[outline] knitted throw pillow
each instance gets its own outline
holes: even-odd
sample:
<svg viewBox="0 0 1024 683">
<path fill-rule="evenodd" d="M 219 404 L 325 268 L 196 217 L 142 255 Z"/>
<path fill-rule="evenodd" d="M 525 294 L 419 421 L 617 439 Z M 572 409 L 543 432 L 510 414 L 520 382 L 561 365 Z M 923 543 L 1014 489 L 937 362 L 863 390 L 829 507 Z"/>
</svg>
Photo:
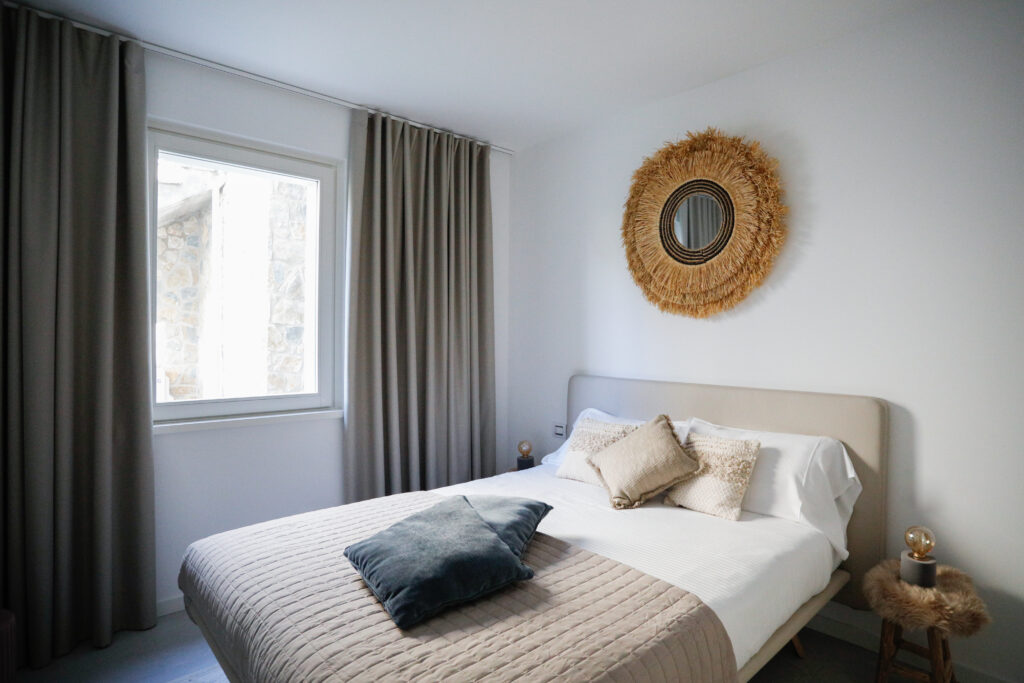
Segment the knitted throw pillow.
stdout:
<svg viewBox="0 0 1024 683">
<path fill-rule="evenodd" d="M 685 452 L 699 463 L 699 468 L 693 477 L 671 488 L 666 495 L 666 499 L 677 505 L 734 521 L 740 518 L 742 500 L 748 487 L 760 447 L 760 442 L 749 440 L 736 440 L 690 433 L 684 445 Z"/>
<path fill-rule="evenodd" d="M 566 454 L 556 473 L 558 477 L 576 480 L 597 486 L 603 486 L 599 477 L 586 460 L 589 455 L 599 452 L 637 429 L 639 425 L 634 425 L 604 422 L 590 418 L 583 418 L 575 426 L 570 437 Z"/>
</svg>

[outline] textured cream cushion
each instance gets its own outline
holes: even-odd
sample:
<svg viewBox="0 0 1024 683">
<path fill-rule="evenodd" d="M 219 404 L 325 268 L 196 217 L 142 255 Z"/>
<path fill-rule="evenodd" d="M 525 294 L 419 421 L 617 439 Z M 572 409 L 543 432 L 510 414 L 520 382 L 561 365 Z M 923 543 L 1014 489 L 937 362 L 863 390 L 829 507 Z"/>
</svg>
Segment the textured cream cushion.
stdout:
<svg viewBox="0 0 1024 683">
<path fill-rule="evenodd" d="M 597 453 L 588 456 L 587 461 L 608 491 L 612 506 L 621 509 L 638 507 L 651 497 L 693 475 L 698 470 L 698 463 L 684 452 L 668 416 L 660 415 Z"/>
<path fill-rule="evenodd" d="M 556 473 L 558 477 L 580 481 L 597 486 L 604 486 L 595 470 L 587 462 L 587 457 L 599 452 L 637 429 L 640 425 L 611 422 L 590 418 L 583 418 L 578 420 L 568 441 L 568 446 L 563 459 Z"/>
<path fill-rule="evenodd" d="M 543 457 L 542 464 L 561 465 L 570 446 L 572 431 L 585 419 L 589 418 L 601 422 L 619 424 L 627 424 L 637 426 L 641 425 L 647 421 L 646 419 L 639 419 L 616 416 L 595 408 L 586 408 L 580 412 L 559 448 Z M 686 429 L 682 435 L 681 441 L 685 439 L 685 435 L 690 423 L 686 421 Z"/>
<path fill-rule="evenodd" d="M 699 468 L 693 477 L 671 488 L 666 495 L 666 499 L 677 505 L 734 521 L 740 518 L 742 500 L 748 487 L 760 447 L 759 441 L 729 439 L 690 433 L 684 445 L 685 452 L 699 463 Z"/>
</svg>

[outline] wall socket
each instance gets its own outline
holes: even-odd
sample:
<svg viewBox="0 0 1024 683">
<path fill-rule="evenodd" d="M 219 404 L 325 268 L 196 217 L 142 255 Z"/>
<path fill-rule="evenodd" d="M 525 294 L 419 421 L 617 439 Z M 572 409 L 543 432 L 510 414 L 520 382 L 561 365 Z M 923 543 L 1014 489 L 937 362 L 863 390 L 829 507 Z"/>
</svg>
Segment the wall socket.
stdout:
<svg viewBox="0 0 1024 683">
<path fill-rule="evenodd" d="M 554 436 L 562 438 L 566 437 L 565 436 L 565 424 L 560 424 L 556 423 L 554 426 Z"/>
</svg>

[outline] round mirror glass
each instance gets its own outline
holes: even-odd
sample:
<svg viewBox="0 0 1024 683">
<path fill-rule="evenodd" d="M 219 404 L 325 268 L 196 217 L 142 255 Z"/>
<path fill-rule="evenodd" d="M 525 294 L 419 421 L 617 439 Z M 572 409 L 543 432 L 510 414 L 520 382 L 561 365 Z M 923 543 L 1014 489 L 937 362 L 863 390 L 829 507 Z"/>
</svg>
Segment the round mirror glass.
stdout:
<svg viewBox="0 0 1024 683">
<path fill-rule="evenodd" d="M 679 206 L 674 217 L 674 234 L 679 243 L 687 249 L 694 250 L 703 249 L 714 241 L 723 223 L 723 211 L 717 200 L 709 194 L 700 192 L 688 196 Z"/>
</svg>

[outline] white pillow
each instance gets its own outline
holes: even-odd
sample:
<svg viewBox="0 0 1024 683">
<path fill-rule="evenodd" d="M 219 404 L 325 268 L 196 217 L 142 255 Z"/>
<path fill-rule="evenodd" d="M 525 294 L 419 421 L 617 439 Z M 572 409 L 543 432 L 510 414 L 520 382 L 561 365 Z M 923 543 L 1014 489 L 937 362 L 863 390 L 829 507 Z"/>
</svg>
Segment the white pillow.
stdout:
<svg viewBox="0 0 1024 683">
<path fill-rule="evenodd" d="M 567 437 L 571 437 L 571 434 L 581 419 L 588 418 L 610 423 L 619 424 L 637 425 L 644 424 L 645 420 L 618 417 L 594 408 L 587 408 L 580 413 L 573 425 Z M 562 445 L 555 451 L 544 456 L 541 460 L 542 464 L 561 465 L 564 459 L 569 446 L 570 439 L 566 438 Z"/>
<path fill-rule="evenodd" d="M 697 418 L 689 420 L 691 433 L 725 438 L 760 441 L 761 447 L 748 488 L 742 502 L 742 510 L 793 520 L 820 530 L 829 540 L 839 561 L 849 556 L 846 547 L 846 530 L 854 503 L 863 490 L 843 443 L 832 438 L 752 430 L 719 426 Z"/>
</svg>

